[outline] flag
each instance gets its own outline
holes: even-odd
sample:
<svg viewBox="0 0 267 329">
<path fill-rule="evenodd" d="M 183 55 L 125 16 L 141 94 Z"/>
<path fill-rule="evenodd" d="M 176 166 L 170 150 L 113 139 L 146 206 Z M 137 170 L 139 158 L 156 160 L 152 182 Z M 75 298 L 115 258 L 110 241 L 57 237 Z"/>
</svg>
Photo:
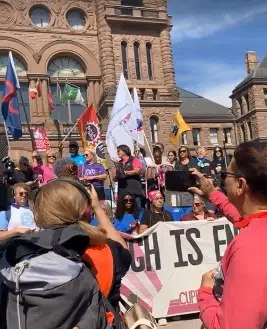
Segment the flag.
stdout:
<svg viewBox="0 0 267 329">
<path fill-rule="evenodd" d="M 136 121 L 137 137 L 137 143 L 142 146 L 145 146 L 144 139 L 143 120 L 138 94 L 136 88 L 134 88 L 134 106 L 133 117 L 134 117 Z"/>
<path fill-rule="evenodd" d="M 55 106 L 52 96 L 52 94 L 50 86 L 48 86 L 48 102 L 50 114 L 55 110 Z"/>
<path fill-rule="evenodd" d="M 66 103 L 67 100 L 74 102 L 77 104 L 79 104 L 85 106 L 85 102 L 80 90 L 80 88 L 66 83 L 64 89 L 63 93 L 61 98 L 63 103 Z"/>
<path fill-rule="evenodd" d="M 180 139 L 181 135 L 185 132 L 191 130 L 191 129 L 187 123 L 184 120 L 179 110 L 178 110 L 175 116 L 174 116 L 170 139 L 171 139 L 171 143 L 176 146 L 178 146 Z"/>
<path fill-rule="evenodd" d="M 29 97 L 34 100 L 35 99 L 36 99 L 38 92 L 35 86 L 30 85 L 29 88 Z"/>
<path fill-rule="evenodd" d="M 2 114 L 6 123 L 6 125 L 11 133 L 14 139 L 19 139 L 22 135 L 22 129 L 20 117 L 18 100 L 17 95 L 17 91 L 20 87 L 18 78 L 16 73 L 15 68 L 12 52 L 9 52 L 9 57 L 8 61 L 5 81 L 4 94 L 2 102 Z"/>
<path fill-rule="evenodd" d="M 39 99 L 42 95 L 41 87 L 41 83 L 40 79 L 38 79 L 35 85 L 36 87 L 37 92 L 37 96 Z"/>
<path fill-rule="evenodd" d="M 61 101 L 62 97 L 61 88 L 58 82 L 57 83 L 56 91 L 56 95 Z"/>
<path fill-rule="evenodd" d="M 108 168 L 106 159 L 105 154 L 104 144 L 101 138 L 101 131 L 99 125 L 99 121 L 93 103 L 87 109 L 80 117 L 77 124 L 79 132 L 82 142 L 83 148 L 89 148 L 93 150 L 96 154 L 97 162 L 101 163 L 106 170 Z"/>
<path fill-rule="evenodd" d="M 120 145 L 126 145 L 131 148 L 132 153 L 134 149 L 134 140 L 136 140 L 136 122 L 131 114 L 134 112 L 134 106 L 133 101 L 128 88 L 123 73 L 121 75 L 116 95 L 114 102 L 113 108 L 111 112 L 110 119 L 106 136 L 106 140 L 107 148 L 109 154 L 112 160 L 117 161 L 119 160 L 117 154 L 117 147 Z"/>
</svg>

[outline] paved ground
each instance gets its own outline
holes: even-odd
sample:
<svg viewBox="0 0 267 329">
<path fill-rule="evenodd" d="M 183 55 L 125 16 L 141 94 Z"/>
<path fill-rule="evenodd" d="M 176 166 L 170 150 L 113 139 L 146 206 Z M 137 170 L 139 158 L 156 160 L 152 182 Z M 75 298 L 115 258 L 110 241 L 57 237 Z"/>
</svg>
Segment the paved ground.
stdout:
<svg viewBox="0 0 267 329">
<path fill-rule="evenodd" d="M 190 315 L 188 316 L 184 316 L 178 321 L 168 322 L 168 324 L 169 325 L 160 327 L 160 329 L 165 329 L 163 328 L 170 329 L 203 329 L 201 321 L 198 319 L 198 315 Z"/>
</svg>

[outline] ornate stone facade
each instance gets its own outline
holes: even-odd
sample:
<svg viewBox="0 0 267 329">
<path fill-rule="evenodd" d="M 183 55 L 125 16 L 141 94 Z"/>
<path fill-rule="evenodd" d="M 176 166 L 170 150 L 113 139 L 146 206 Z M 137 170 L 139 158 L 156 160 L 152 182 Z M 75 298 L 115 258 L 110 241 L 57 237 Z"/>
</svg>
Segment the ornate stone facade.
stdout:
<svg viewBox="0 0 267 329">
<path fill-rule="evenodd" d="M 33 87 L 38 81 L 41 85 L 41 97 L 34 99 L 29 99 L 29 108 L 30 124 L 46 127 L 53 148 L 57 148 L 58 143 L 65 135 L 73 124 L 59 117 L 55 120 L 50 115 L 47 95 L 49 86 L 55 87 L 59 84 L 63 84 L 67 81 L 84 88 L 88 103 L 94 104 L 102 121 L 102 130 L 104 136 L 108 123 L 108 113 L 112 106 L 116 88 L 116 83 L 126 64 L 128 79 L 127 83 L 130 89 L 136 86 L 140 96 L 146 134 L 151 143 L 152 138 L 150 133 L 152 116 L 157 121 L 156 134 L 153 139 L 157 139 L 166 145 L 167 149 L 173 148 L 168 140 L 173 116 L 181 103 L 176 87 L 170 34 L 171 20 L 167 12 L 167 0 L 143 0 L 143 6 L 124 7 L 119 0 L 0 0 L 0 55 L 6 56 L 11 49 L 13 54 L 25 68 L 27 74 L 19 77 L 21 84 Z M 26 125 L 25 124 L 23 138 L 11 144 L 15 156 L 22 153 L 29 155 L 31 150 L 31 144 Z M 127 58 L 123 60 L 122 55 L 122 42 L 127 43 Z M 71 65 L 79 65 L 79 70 L 77 74 L 70 75 Z M 4 78 L 0 62 L 0 85 Z M 138 43 L 138 64 L 137 62 L 135 44 Z M 78 139 L 77 129 L 71 137 Z M 136 70 L 139 65 L 139 74 Z"/>
</svg>

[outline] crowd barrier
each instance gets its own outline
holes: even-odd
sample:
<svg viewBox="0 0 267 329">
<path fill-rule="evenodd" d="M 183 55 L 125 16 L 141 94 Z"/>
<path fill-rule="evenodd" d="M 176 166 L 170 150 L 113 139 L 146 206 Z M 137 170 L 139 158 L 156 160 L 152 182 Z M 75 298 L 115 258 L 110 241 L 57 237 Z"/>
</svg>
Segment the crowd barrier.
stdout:
<svg viewBox="0 0 267 329">
<path fill-rule="evenodd" d="M 123 235 L 128 242 L 129 248 L 133 258 L 130 270 L 123 280 L 121 290 L 122 297 L 126 300 L 137 299 L 139 303 L 148 309 L 153 314 L 155 318 L 165 318 L 178 315 L 194 313 L 198 312 L 197 301 L 197 296 L 203 274 L 217 266 L 221 259 L 227 246 L 238 232 L 229 221 L 224 218 L 211 222 L 204 221 L 184 222 L 161 222 L 151 228 L 143 234 L 135 237 L 128 235 Z"/>
</svg>

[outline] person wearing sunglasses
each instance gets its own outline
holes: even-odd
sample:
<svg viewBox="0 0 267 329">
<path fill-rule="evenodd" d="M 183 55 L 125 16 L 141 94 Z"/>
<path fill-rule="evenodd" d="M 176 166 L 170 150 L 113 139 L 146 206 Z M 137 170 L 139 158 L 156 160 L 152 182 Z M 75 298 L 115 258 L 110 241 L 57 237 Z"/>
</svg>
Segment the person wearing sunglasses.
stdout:
<svg viewBox="0 0 267 329">
<path fill-rule="evenodd" d="M 93 185 L 98 195 L 99 200 L 105 200 L 105 196 L 104 183 L 107 177 L 107 174 L 105 169 L 102 164 L 98 163 L 97 164 L 97 160 L 95 152 L 88 148 L 86 148 L 84 152 L 84 157 L 86 161 L 85 164 L 79 166 L 78 169 L 78 175 L 80 179 L 80 181 L 84 183 L 85 185 L 89 183 Z"/>
<path fill-rule="evenodd" d="M 214 148 L 213 160 L 211 163 L 211 168 L 214 170 L 215 174 L 219 174 L 221 171 L 225 171 L 226 169 L 226 165 L 224 157 L 224 154 L 222 148 L 217 146 L 217 147 Z"/>
<path fill-rule="evenodd" d="M 189 149 L 185 146 L 181 146 L 178 151 L 178 160 L 174 168 L 177 171 L 188 171 L 190 167 L 191 168 L 197 168 L 197 160 L 194 158 L 192 158 Z"/>
<path fill-rule="evenodd" d="M 131 193 L 127 192 L 118 200 L 116 211 L 115 213 L 114 226 L 118 231 L 131 234 L 138 229 L 142 212 L 138 207 L 137 205 L 135 196 Z"/>
<path fill-rule="evenodd" d="M 226 204 L 231 202 L 237 213 L 235 218 L 236 224 L 241 230 L 226 249 L 220 265 L 220 271 L 213 269 L 203 275 L 198 297 L 198 305 L 200 312 L 200 317 L 206 329 L 235 328 L 252 329 L 261 329 L 266 327 L 267 319 L 267 288 L 266 284 L 267 272 L 267 197 L 267 142 L 250 141 L 241 144 L 236 148 L 231 162 L 226 171 L 221 175 L 224 183 L 228 198 L 223 202 Z M 200 175 L 201 181 L 200 190 L 211 199 L 218 199 L 222 197 L 210 187 Z M 214 293 L 214 285 L 219 272 L 220 278 L 223 283 L 220 297 Z"/>
<path fill-rule="evenodd" d="M 149 228 L 155 225 L 159 222 L 168 222 L 173 221 L 173 217 L 171 213 L 169 211 L 165 210 L 164 209 L 164 197 L 162 193 L 158 190 L 153 190 L 148 193 L 148 197 L 150 202 L 150 209 L 148 210 L 144 210 L 141 221 L 139 229 L 139 234 L 143 233 L 144 232 Z"/>
<path fill-rule="evenodd" d="M 79 145 L 77 141 L 73 140 L 72 139 L 69 143 L 69 152 L 70 154 L 69 159 L 75 162 L 76 165 L 78 166 L 82 165 L 86 163 L 86 161 L 85 157 L 81 154 L 79 154 Z"/>
<path fill-rule="evenodd" d="M 15 169 L 15 171 L 13 177 L 15 183 L 27 183 L 27 185 L 33 185 L 34 183 L 34 173 L 32 168 L 30 165 L 28 158 L 24 156 L 21 156 L 19 159 L 17 166 Z"/>
<path fill-rule="evenodd" d="M 216 219 L 216 217 L 214 213 L 207 210 L 207 208 L 205 202 L 200 196 L 196 195 L 194 195 L 193 203 L 192 212 L 186 215 L 181 218 L 181 221 L 186 221 L 205 220 L 211 221 L 215 219 Z"/>
<path fill-rule="evenodd" d="M 45 156 L 46 162 L 43 166 L 40 156 L 37 152 L 33 152 L 33 157 L 32 155 L 33 163 L 33 168 L 35 176 L 36 176 L 40 186 L 47 184 L 49 181 L 56 178 L 56 176 L 54 172 L 54 164 L 57 159 L 57 157 L 55 153 L 51 150 L 47 151 Z"/>
<path fill-rule="evenodd" d="M 27 184 L 23 183 L 18 183 L 13 186 L 13 202 L 10 207 L 7 211 L 0 211 L 0 231 L 11 231 L 11 233 L 24 233 L 30 230 L 36 230 L 36 225 L 34 219 L 33 213 L 29 207 L 28 203 L 28 199 L 31 188 Z M 1 240 L 1 233 L 0 238 Z"/>
</svg>

